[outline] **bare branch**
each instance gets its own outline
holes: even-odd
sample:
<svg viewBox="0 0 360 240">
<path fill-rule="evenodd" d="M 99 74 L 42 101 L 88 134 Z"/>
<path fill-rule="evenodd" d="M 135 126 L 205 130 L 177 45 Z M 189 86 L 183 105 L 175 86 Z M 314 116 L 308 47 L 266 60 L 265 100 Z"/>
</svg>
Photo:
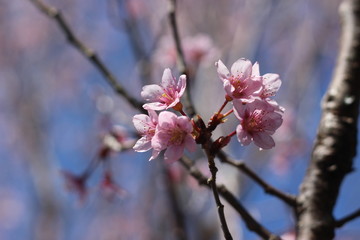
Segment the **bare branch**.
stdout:
<svg viewBox="0 0 360 240">
<path fill-rule="evenodd" d="M 342 226 L 351 221 L 359 217 L 360 217 L 360 208 L 358 209 L 352 213 L 336 221 L 335 226 L 338 228 L 342 227 Z"/>
<path fill-rule="evenodd" d="M 30 0 L 36 7 L 46 15 L 51 18 L 55 20 L 66 37 L 70 44 L 71 44 L 78 50 L 88 59 L 92 62 L 105 78 L 106 80 L 116 93 L 120 95 L 126 99 L 132 106 L 138 109 L 142 112 L 145 112 L 142 108 L 143 103 L 140 102 L 128 94 L 128 93 L 118 82 L 116 78 L 110 71 L 93 50 L 88 47 L 76 37 L 71 28 L 67 23 L 61 12 L 57 9 L 53 7 L 46 5 L 43 1 L 39 0 Z"/>
<path fill-rule="evenodd" d="M 231 165 L 237 168 L 253 180 L 264 189 L 265 192 L 269 194 L 278 198 L 287 204 L 292 207 L 296 207 L 296 197 L 290 194 L 285 193 L 277 189 L 269 184 L 258 175 L 245 164 L 245 162 L 241 161 L 236 161 L 232 160 L 222 151 L 220 151 L 217 156 L 218 156 L 221 162 Z"/>
<path fill-rule="evenodd" d="M 208 144 L 204 144 L 202 145 L 203 147 L 205 152 L 208 159 L 209 168 L 211 173 L 211 177 L 212 178 L 208 179 L 208 184 L 211 186 L 216 204 L 217 206 L 219 218 L 221 223 L 221 227 L 223 231 L 225 239 L 229 240 L 233 239 L 229 230 L 227 224 L 224 212 L 224 206 L 221 202 L 218 191 L 216 183 L 216 175 L 218 170 L 215 164 L 214 157 L 210 152 Z"/>
<path fill-rule="evenodd" d="M 221 185 L 217 185 L 217 190 L 220 195 L 240 214 L 249 230 L 255 233 L 260 236 L 264 239 L 269 240 L 281 240 L 281 238 L 277 236 L 272 233 L 253 218 L 247 210 L 225 186 Z M 204 186 L 211 187 L 208 182 L 208 180 L 194 165 L 191 160 L 184 156 L 180 161 L 181 163 L 198 182 L 199 184 Z"/>
<path fill-rule="evenodd" d="M 169 0 L 169 20 L 174 40 L 177 53 L 177 57 L 178 67 L 181 74 L 185 74 L 187 77 L 187 84 L 186 93 L 184 96 L 186 100 L 185 105 L 187 112 L 190 117 L 192 117 L 196 115 L 196 111 L 193 103 L 191 99 L 191 81 L 193 77 L 191 75 L 186 63 L 184 53 L 181 42 L 179 34 L 178 27 L 176 19 L 176 0 Z"/>
<path fill-rule="evenodd" d="M 323 111 L 315 143 L 312 154 L 311 162 L 306 175 L 302 184 L 298 200 L 297 214 L 298 216 L 298 240 L 304 240 L 333 239 L 336 224 L 333 215 L 333 209 L 336 202 L 343 179 L 348 173 L 352 171 L 353 159 L 356 154 L 357 136 L 357 123 L 359 110 L 360 88 L 360 83 L 359 79 L 360 73 L 360 0 L 345 0 L 340 7 L 343 24 L 341 44 L 339 53 L 337 66 L 332 81 L 324 98 L 322 107 Z"/>
</svg>

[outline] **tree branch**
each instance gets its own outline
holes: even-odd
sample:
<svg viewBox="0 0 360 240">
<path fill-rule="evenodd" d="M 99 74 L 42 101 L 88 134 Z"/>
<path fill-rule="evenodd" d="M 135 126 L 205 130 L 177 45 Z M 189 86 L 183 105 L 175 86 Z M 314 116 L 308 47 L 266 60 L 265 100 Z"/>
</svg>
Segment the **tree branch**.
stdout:
<svg viewBox="0 0 360 240">
<path fill-rule="evenodd" d="M 238 212 L 243 219 L 245 223 L 249 230 L 255 233 L 264 239 L 269 240 L 281 240 L 280 238 L 272 233 L 263 226 L 252 217 L 246 209 L 236 198 L 224 185 L 217 185 L 216 187 L 219 194 Z M 208 180 L 194 165 L 190 159 L 184 156 L 180 161 L 181 163 L 198 182 L 199 184 L 210 188 Z"/>
<path fill-rule="evenodd" d="M 120 95 L 126 99 L 132 106 L 138 109 L 142 112 L 146 112 L 142 108 L 143 103 L 140 102 L 128 94 L 128 93 L 118 82 L 114 75 L 110 71 L 93 50 L 88 47 L 76 37 L 71 28 L 67 23 L 60 10 L 57 9 L 46 4 L 40 0 L 30 0 L 39 10 L 49 17 L 55 20 L 71 45 L 72 45 L 85 56 L 88 60 L 94 64 L 94 65 L 105 78 L 106 80 L 116 93 Z"/>
<path fill-rule="evenodd" d="M 176 0 L 169 0 L 169 13 L 168 11 L 169 21 L 173 37 L 174 38 L 177 55 L 177 58 L 178 68 L 181 74 L 185 74 L 187 77 L 187 83 L 186 94 L 184 94 L 184 96 L 186 100 L 185 105 L 187 112 L 190 117 L 190 118 L 196 115 L 196 111 L 193 103 L 191 97 L 191 80 L 193 79 L 187 66 L 179 34 L 178 27 L 176 19 Z"/>
<path fill-rule="evenodd" d="M 360 208 L 358 209 L 352 213 L 336 221 L 335 226 L 338 228 L 342 227 L 342 226 L 351 221 L 359 217 L 360 217 Z"/>
<path fill-rule="evenodd" d="M 217 156 L 221 155 L 220 160 L 224 163 L 231 165 L 237 168 L 249 177 L 254 181 L 260 186 L 262 187 L 265 192 L 269 194 L 278 198 L 287 204 L 292 207 L 296 207 L 296 197 L 290 194 L 285 193 L 277 189 L 269 184 L 258 175 L 252 170 L 242 161 L 235 161 L 228 158 L 225 154 L 226 153 L 221 153 Z"/>
<path fill-rule="evenodd" d="M 225 239 L 227 240 L 231 240 L 233 239 L 229 230 L 227 224 L 224 212 L 224 206 L 221 202 L 218 191 L 216 183 L 216 175 L 218 170 L 215 164 L 214 157 L 210 152 L 208 143 L 202 145 L 208 159 L 209 168 L 211 173 L 211 178 L 208 179 L 208 184 L 210 185 L 213 192 L 214 198 L 217 206 L 219 218 L 221 223 L 221 227 L 224 234 Z"/>
<path fill-rule="evenodd" d="M 335 222 L 332 212 L 338 196 L 340 187 L 344 177 L 352 170 L 353 159 L 356 154 L 357 136 L 357 124 L 359 108 L 360 88 L 360 83 L 359 79 L 360 73 L 360 0 L 345 0 L 340 7 L 343 24 L 341 43 L 337 66 L 331 83 L 323 101 L 323 113 L 321 118 L 309 168 L 303 181 L 297 203 L 298 227 L 298 240 L 326 240 L 334 238 Z"/>
</svg>

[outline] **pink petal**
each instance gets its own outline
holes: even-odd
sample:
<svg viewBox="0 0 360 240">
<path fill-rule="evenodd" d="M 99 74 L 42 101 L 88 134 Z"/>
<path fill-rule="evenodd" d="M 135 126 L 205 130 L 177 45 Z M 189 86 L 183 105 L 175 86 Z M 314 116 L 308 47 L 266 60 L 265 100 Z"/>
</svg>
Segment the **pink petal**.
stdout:
<svg viewBox="0 0 360 240">
<path fill-rule="evenodd" d="M 183 156 L 184 146 L 180 145 L 180 146 L 171 145 L 173 146 L 169 146 L 165 152 L 164 156 L 164 160 L 168 163 L 171 163 L 176 161 L 182 157 Z"/>
<path fill-rule="evenodd" d="M 133 122 L 134 126 L 138 132 L 142 135 L 146 134 L 150 127 L 149 126 L 151 123 L 150 117 L 148 115 L 142 114 L 138 114 L 133 117 Z"/>
<path fill-rule="evenodd" d="M 184 141 L 185 147 L 188 151 L 193 152 L 196 150 L 196 145 L 195 141 L 191 135 L 187 135 L 185 139 L 185 143 Z"/>
<path fill-rule="evenodd" d="M 150 150 L 152 148 L 151 143 L 151 142 L 148 138 L 144 136 L 145 137 L 140 138 L 133 147 L 133 149 L 137 152 L 144 152 Z"/>
<path fill-rule="evenodd" d="M 276 74 L 268 73 L 263 76 L 263 83 L 265 87 L 264 88 L 263 95 L 266 97 L 270 96 L 274 96 L 279 89 L 282 83 L 282 82 L 280 79 L 278 74 Z"/>
<path fill-rule="evenodd" d="M 164 90 L 161 86 L 154 84 L 150 84 L 152 85 L 145 85 L 142 89 L 141 95 L 143 99 L 144 99 L 147 101 L 158 101 L 159 97 L 161 97 L 164 92 Z"/>
<path fill-rule="evenodd" d="M 223 85 L 225 91 L 227 95 L 230 95 L 228 96 L 232 97 L 232 92 L 236 89 L 232 86 L 234 85 L 231 85 L 230 81 L 226 80 L 224 80 Z"/>
<path fill-rule="evenodd" d="M 245 83 L 246 81 L 247 87 L 244 91 L 245 96 L 251 97 L 252 96 L 258 96 L 262 89 L 262 85 L 261 81 L 255 81 L 249 78 L 244 81 Z"/>
<path fill-rule="evenodd" d="M 237 119 L 238 118 L 240 120 L 244 119 L 246 114 L 246 108 L 247 108 L 246 104 L 242 104 L 244 103 L 240 100 L 238 100 L 234 99 L 233 101 L 233 105 L 234 113 Z"/>
<path fill-rule="evenodd" d="M 264 130 L 266 130 L 268 134 L 269 133 L 273 134 L 277 128 L 278 129 L 280 127 L 283 121 L 282 116 L 278 113 L 274 112 L 270 112 L 264 116 L 263 121 L 266 121 L 266 125 L 264 125 Z"/>
<path fill-rule="evenodd" d="M 151 145 L 154 150 L 160 151 L 164 150 L 167 146 L 171 136 L 165 131 L 158 130 L 151 140 Z"/>
<path fill-rule="evenodd" d="M 166 89 L 167 88 L 171 88 L 172 86 L 172 88 L 176 85 L 175 83 L 175 79 L 173 75 L 172 74 L 171 70 L 168 68 L 166 68 L 163 73 L 162 80 L 162 84 L 161 82 L 162 87 Z"/>
<path fill-rule="evenodd" d="M 175 126 L 177 119 L 177 115 L 171 112 L 167 111 L 164 111 L 159 114 L 158 125 L 159 128 L 166 129 L 173 128 Z"/>
<path fill-rule="evenodd" d="M 243 58 L 240 58 L 232 65 L 231 70 L 231 74 L 235 76 L 242 76 L 246 78 L 251 76 L 252 72 L 252 66 L 251 61 Z"/>
<path fill-rule="evenodd" d="M 221 80 L 223 81 L 228 78 L 230 77 L 230 73 L 228 69 L 223 63 L 220 59 L 219 61 L 215 63 L 215 65 L 217 68 L 217 72 Z"/>
<path fill-rule="evenodd" d="M 241 125 L 238 125 L 236 129 L 237 136 L 239 143 L 240 141 L 242 145 L 248 145 L 250 144 L 252 140 L 251 136 L 248 132 L 243 129 Z"/>
<path fill-rule="evenodd" d="M 167 109 L 171 109 L 171 108 L 176 106 L 180 101 L 180 98 L 178 97 L 176 97 L 174 101 L 165 108 Z"/>
<path fill-rule="evenodd" d="M 143 107 L 144 109 L 149 111 L 150 110 L 158 111 L 166 109 L 168 106 L 166 104 L 158 102 L 155 102 L 151 103 L 147 103 L 143 105 Z"/>
<path fill-rule="evenodd" d="M 157 124 L 158 120 L 158 116 L 157 113 L 153 110 L 149 109 L 148 112 L 150 118 L 153 123 Z"/>
<path fill-rule="evenodd" d="M 192 125 L 188 117 L 183 116 L 179 116 L 181 117 L 178 117 L 177 121 L 177 125 L 184 131 L 188 133 L 191 133 L 193 129 Z"/>
<path fill-rule="evenodd" d="M 160 151 L 154 150 L 153 149 L 152 155 L 149 160 L 150 161 L 154 159 L 159 155 Z"/>
<path fill-rule="evenodd" d="M 177 86 L 177 90 L 179 91 L 178 95 L 179 99 L 184 93 L 186 88 L 186 75 L 181 75 L 179 78 L 179 80 Z"/>
<path fill-rule="evenodd" d="M 259 147 L 263 149 L 270 149 L 275 146 L 275 143 L 272 137 L 266 133 L 262 132 L 258 132 L 253 135 L 254 143 Z"/>
<path fill-rule="evenodd" d="M 258 62 L 255 62 L 252 67 L 252 76 L 257 77 L 255 76 L 260 76 L 260 73 L 259 66 Z"/>
</svg>

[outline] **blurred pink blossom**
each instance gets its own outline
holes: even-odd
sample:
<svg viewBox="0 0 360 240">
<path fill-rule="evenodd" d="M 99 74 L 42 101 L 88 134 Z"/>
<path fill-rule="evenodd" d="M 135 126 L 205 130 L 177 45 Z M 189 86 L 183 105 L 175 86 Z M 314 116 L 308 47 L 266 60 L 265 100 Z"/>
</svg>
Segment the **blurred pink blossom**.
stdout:
<svg viewBox="0 0 360 240">
<path fill-rule="evenodd" d="M 141 95 L 145 100 L 152 102 L 143 105 L 144 109 L 161 110 L 172 108 L 178 108 L 177 110 L 182 109 L 180 101 L 181 97 L 184 93 L 186 86 L 186 76 L 182 74 L 179 78 L 178 82 L 177 82 L 170 69 L 165 69 L 163 74 L 162 79 L 161 85 L 152 84 L 144 86 Z"/>
<path fill-rule="evenodd" d="M 149 150 L 152 148 L 151 143 L 152 138 L 155 134 L 156 127 L 158 123 L 158 116 L 156 112 L 152 110 L 148 110 L 149 115 L 141 114 L 135 115 L 133 118 L 133 123 L 138 133 L 142 136 L 136 143 L 133 148 L 135 151 L 140 152 L 144 152 Z"/>
<path fill-rule="evenodd" d="M 152 156 L 149 160 L 156 158 L 161 151 L 166 149 L 164 156 L 164 159 L 168 162 L 172 162 L 178 160 L 183 154 L 185 148 L 191 151 L 195 151 L 196 144 L 194 139 L 191 134 L 193 129 L 192 125 L 190 121 L 187 117 L 183 116 L 178 116 L 173 113 L 168 111 L 164 111 L 159 114 L 159 120 L 154 137 L 152 139 L 151 144 L 154 150 Z"/>
<path fill-rule="evenodd" d="M 218 50 L 214 45 L 212 39 L 208 35 L 204 34 L 198 34 L 194 36 L 189 36 L 182 39 L 182 46 L 186 62 L 190 65 L 197 65 L 201 62 L 209 62 L 213 60 L 217 54 Z M 159 63 L 160 66 L 175 66 L 176 62 L 177 54 L 173 39 L 169 37 L 165 37 L 160 40 L 159 47 L 155 53 L 155 61 Z"/>
<path fill-rule="evenodd" d="M 225 92 L 230 97 L 234 99 L 239 99 L 245 102 L 252 101 L 254 97 L 258 97 L 263 89 L 262 78 L 259 74 L 259 70 L 258 63 L 256 63 L 252 66 L 251 62 L 248 60 L 243 58 L 239 58 L 231 67 L 231 73 L 221 60 L 215 63 L 219 77 L 222 80 Z"/>
<path fill-rule="evenodd" d="M 293 232 L 288 232 L 286 233 L 282 235 L 281 234 L 281 239 L 284 240 L 295 240 L 296 238 L 296 234 Z"/>
<path fill-rule="evenodd" d="M 277 132 L 274 136 L 279 147 L 277 147 L 272 157 L 270 165 L 274 172 L 280 175 L 287 173 L 290 168 L 292 162 L 295 157 L 304 154 L 308 148 L 308 143 L 305 137 L 300 130 L 297 129 L 296 122 L 297 117 L 292 109 L 292 107 L 288 106 L 287 111 L 284 115 L 282 127 Z"/>
<path fill-rule="evenodd" d="M 253 141 L 259 147 L 263 149 L 269 149 L 275 146 L 275 143 L 272 137 L 271 137 L 280 126 L 283 122 L 281 114 L 278 113 L 274 107 L 267 102 L 257 99 L 253 100 L 255 101 L 245 104 L 240 101 L 234 101 L 234 112 L 236 117 L 240 120 L 240 124 L 237 126 L 236 131 L 239 142 L 243 145 L 249 145 Z"/>
</svg>

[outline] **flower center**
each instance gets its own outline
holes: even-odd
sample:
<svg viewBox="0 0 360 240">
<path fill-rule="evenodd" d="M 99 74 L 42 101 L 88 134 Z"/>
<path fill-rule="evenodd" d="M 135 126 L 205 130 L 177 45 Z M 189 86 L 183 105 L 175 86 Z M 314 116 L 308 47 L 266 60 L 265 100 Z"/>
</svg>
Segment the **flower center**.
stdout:
<svg viewBox="0 0 360 240">
<path fill-rule="evenodd" d="M 178 128 L 176 128 L 171 131 L 171 133 L 170 144 L 175 145 L 181 145 L 183 142 L 185 138 L 186 134 L 187 133 L 182 130 Z"/>
<path fill-rule="evenodd" d="M 248 131 L 252 132 L 256 132 L 263 131 L 263 128 L 262 119 L 265 113 L 261 110 L 256 110 L 252 113 L 251 113 L 249 117 L 244 122 L 243 127 Z"/>
<path fill-rule="evenodd" d="M 236 76 L 231 76 L 229 80 L 231 84 L 235 89 L 233 93 L 233 95 L 235 98 L 239 98 L 243 96 L 244 95 L 244 91 L 247 87 L 247 86 L 244 82 L 245 78 L 244 80 L 241 76 L 234 77 Z"/>
</svg>

